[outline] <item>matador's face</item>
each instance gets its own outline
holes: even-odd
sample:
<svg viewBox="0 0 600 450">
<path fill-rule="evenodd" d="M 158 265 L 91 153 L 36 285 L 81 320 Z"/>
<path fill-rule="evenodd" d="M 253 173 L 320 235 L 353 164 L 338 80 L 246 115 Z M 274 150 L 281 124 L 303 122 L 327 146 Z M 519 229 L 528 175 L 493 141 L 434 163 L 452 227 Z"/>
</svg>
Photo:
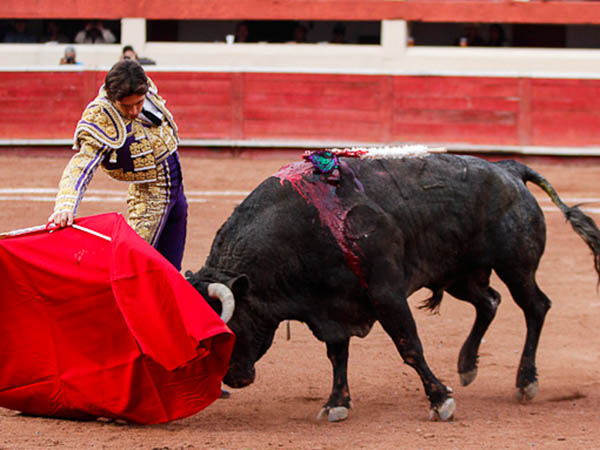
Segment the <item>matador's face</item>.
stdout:
<svg viewBox="0 0 600 450">
<path fill-rule="evenodd" d="M 145 95 L 132 94 L 123 98 L 120 100 L 115 100 L 114 103 L 117 108 L 122 115 L 126 118 L 130 120 L 135 120 L 141 112 L 144 103 Z"/>
</svg>

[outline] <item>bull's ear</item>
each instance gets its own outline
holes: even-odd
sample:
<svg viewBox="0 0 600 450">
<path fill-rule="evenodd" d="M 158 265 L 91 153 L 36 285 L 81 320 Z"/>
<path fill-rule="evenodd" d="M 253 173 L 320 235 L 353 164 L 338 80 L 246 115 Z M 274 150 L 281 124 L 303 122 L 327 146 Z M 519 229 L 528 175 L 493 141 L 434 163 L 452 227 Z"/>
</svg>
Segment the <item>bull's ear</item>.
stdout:
<svg viewBox="0 0 600 450">
<path fill-rule="evenodd" d="M 241 299 L 246 297 L 249 287 L 249 278 L 245 275 L 239 275 L 231 280 L 228 284 L 233 293 L 236 300 Z"/>
</svg>

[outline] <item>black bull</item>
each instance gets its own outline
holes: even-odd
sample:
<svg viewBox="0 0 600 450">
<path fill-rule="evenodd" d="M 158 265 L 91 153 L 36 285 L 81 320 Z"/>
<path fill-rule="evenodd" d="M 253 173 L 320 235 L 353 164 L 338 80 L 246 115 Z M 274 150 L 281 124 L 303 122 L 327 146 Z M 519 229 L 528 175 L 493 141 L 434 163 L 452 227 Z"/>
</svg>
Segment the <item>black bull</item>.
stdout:
<svg viewBox="0 0 600 450">
<path fill-rule="evenodd" d="M 409 295 L 424 286 L 434 293 L 425 306 L 438 307 L 444 291 L 475 306 L 476 319 L 457 359 L 462 385 L 468 385 L 476 376 L 479 345 L 496 312 L 501 297 L 488 283 L 494 269 L 526 316 L 527 335 L 515 382 L 522 400 L 532 399 L 537 392 L 536 351 L 544 319 L 551 302 L 536 284 L 535 274 L 545 246 L 545 224 L 542 211 L 524 182 L 533 182 L 545 191 L 592 250 L 596 271 L 600 274 L 600 233 L 593 221 L 578 208 L 566 206 L 548 182 L 531 168 L 511 160 L 493 163 L 474 157 L 442 154 L 396 159 L 372 159 L 340 158 L 339 179 L 318 173 L 308 161 L 291 164 L 263 182 L 242 202 L 218 232 L 204 266 L 197 274 L 187 273 L 191 283 L 208 299 L 208 283 L 221 283 L 230 288 L 235 298 L 235 312 L 228 324 L 237 337 L 225 383 L 233 387 L 243 387 L 255 381 L 254 363 L 269 349 L 279 323 L 286 320 L 304 321 L 318 339 L 325 342 L 333 370 L 333 390 L 321 413 L 327 413 L 331 422 L 346 418 L 351 401 L 347 379 L 349 338 L 367 335 L 376 319 L 390 336 L 404 361 L 418 372 L 430 403 L 430 417 L 448 420 L 456 408 L 450 389 L 440 382 L 427 365 L 407 299 Z M 209 299 L 216 311 L 222 306 Z"/>
</svg>

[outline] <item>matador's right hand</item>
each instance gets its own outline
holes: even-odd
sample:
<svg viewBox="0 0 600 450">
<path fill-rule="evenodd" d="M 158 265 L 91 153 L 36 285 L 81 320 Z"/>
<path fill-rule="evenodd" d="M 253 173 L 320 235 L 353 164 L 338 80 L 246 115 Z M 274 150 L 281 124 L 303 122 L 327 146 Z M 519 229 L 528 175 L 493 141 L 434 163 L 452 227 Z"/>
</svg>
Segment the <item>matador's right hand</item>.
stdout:
<svg viewBox="0 0 600 450">
<path fill-rule="evenodd" d="M 60 211 L 52 213 L 48 219 L 48 224 L 53 223 L 58 226 L 63 227 L 72 225 L 74 220 L 74 215 L 72 211 Z"/>
</svg>

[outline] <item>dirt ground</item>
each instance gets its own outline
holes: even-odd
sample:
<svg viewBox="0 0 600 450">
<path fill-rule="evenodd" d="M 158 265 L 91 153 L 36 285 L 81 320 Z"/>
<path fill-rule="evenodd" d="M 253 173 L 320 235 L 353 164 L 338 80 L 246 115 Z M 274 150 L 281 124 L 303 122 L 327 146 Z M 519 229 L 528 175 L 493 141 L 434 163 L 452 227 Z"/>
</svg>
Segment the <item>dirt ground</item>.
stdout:
<svg viewBox="0 0 600 450">
<path fill-rule="evenodd" d="M 285 325 L 280 326 L 270 351 L 256 364 L 257 380 L 252 386 L 232 391 L 231 399 L 219 400 L 191 418 L 155 426 L 141 426 L 99 421 L 81 422 L 30 417 L 0 407 L 0 449 L 280 449 L 466 449 L 499 448 L 587 449 L 600 447 L 600 299 L 590 251 L 538 187 L 531 188 L 545 210 L 548 229 L 547 248 L 538 272 L 539 285 L 554 302 L 547 317 L 538 352 L 540 391 L 532 403 L 520 404 L 514 399 L 516 370 L 524 340 L 525 326 L 523 316 L 503 285 L 495 278 L 493 284 L 504 299 L 481 347 L 479 375 L 471 386 L 461 388 L 456 370 L 457 355 L 474 319 L 473 307 L 446 295 L 438 316 L 416 308 L 429 292 L 418 292 L 410 300 L 428 361 L 437 376 L 454 388 L 457 409 L 454 422 L 428 422 L 428 404 L 416 372 L 402 363 L 390 339 L 377 324 L 366 338 L 351 340 L 349 380 L 354 406 L 347 421 L 339 423 L 316 422 L 316 415 L 330 393 L 332 377 L 324 346 L 299 322 L 291 322 L 291 340 L 286 340 Z M 264 158 L 216 158 L 183 150 L 184 177 L 190 205 L 188 240 L 183 268 L 197 270 L 202 266 L 216 231 L 250 190 L 281 166 L 299 158 L 300 153 Z M 27 189 L 54 189 L 70 153 L 62 151 L 28 153 L 3 148 L 0 153 L 0 232 L 45 223 L 52 208 L 53 192 L 23 190 Z M 538 158 L 525 161 L 546 176 L 568 204 L 594 200 L 585 209 L 600 224 L 600 160 L 562 160 Z M 80 216 L 116 210 L 124 213 L 125 184 L 115 182 L 98 172 L 79 211 Z"/>
</svg>

